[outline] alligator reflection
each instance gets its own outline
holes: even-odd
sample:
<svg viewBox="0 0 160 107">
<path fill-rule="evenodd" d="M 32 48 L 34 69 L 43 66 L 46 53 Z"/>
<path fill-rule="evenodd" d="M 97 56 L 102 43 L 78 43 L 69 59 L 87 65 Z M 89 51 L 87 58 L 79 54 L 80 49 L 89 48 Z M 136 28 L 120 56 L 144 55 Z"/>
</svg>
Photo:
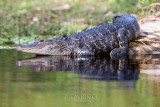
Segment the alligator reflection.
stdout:
<svg viewBox="0 0 160 107">
<path fill-rule="evenodd" d="M 33 68 L 35 72 L 48 71 L 71 71 L 79 74 L 88 75 L 82 78 L 84 79 L 103 80 L 103 81 L 108 80 L 106 81 L 113 80 L 117 80 L 121 81 L 126 80 L 136 80 L 138 79 L 139 71 L 138 64 L 137 62 L 127 58 L 126 57 L 114 60 L 108 57 L 83 57 L 75 58 L 67 56 L 49 56 L 45 57 L 37 57 L 35 58 L 18 61 L 17 62 L 17 66 L 28 66 Z"/>
</svg>

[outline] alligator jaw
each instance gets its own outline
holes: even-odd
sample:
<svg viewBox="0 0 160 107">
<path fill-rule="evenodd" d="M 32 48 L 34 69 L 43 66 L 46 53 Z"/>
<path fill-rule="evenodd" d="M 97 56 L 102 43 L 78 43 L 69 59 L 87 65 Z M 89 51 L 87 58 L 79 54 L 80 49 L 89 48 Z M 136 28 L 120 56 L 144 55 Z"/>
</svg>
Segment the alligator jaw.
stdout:
<svg viewBox="0 0 160 107">
<path fill-rule="evenodd" d="M 40 48 L 32 47 L 27 46 L 29 45 L 22 46 L 18 45 L 16 48 L 17 51 L 28 53 L 31 53 L 39 55 L 50 55 L 46 53 L 45 52 L 44 50 L 40 50 L 44 47 Z M 44 53 L 42 52 L 44 51 Z"/>
<path fill-rule="evenodd" d="M 16 48 L 17 52 L 18 51 L 29 53 L 34 53 L 37 54 L 31 50 L 33 50 L 33 48 L 26 48 L 23 46 L 18 45 Z"/>
<path fill-rule="evenodd" d="M 24 48 L 23 46 L 18 45 L 16 48 L 16 50 L 23 52 L 26 52 L 26 50 L 32 50 L 28 48 Z"/>
<path fill-rule="evenodd" d="M 23 47 L 19 45 L 16 47 L 16 50 L 21 51 L 23 50 Z"/>
<path fill-rule="evenodd" d="M 18 45 L 16 48 L 16 50 L 21 51 L 22 50 L 22 46 Z"/>
</svg>

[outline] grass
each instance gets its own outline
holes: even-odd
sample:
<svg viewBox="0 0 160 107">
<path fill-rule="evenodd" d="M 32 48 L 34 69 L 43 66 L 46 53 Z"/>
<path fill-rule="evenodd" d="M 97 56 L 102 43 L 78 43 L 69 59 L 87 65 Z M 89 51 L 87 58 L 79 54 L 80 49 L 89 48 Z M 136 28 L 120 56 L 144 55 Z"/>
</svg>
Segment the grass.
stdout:
<svg viewBox="0 0 160 107">
<path fill-rule="evenodd" d="M 64 36 L 68 36 L 80 31 L 102 24 L 108 23 L 112 16 L 120 14 L 134 14 L 138 16 L 140 16 L 142 12 L 140 10 L 137 14 L 137 9 L 140 7 L 149 5 L 150 4 L 159 1 L 157 0 L 139 0 L 140 2 L 133 0 L 127 0 L 129 1 L 121 0 L 107 0 L 109 1 L 103 0 L 60 0 L 62 1 L 56 0 L 4 0 L 0 2 L 0 44 L 22 44 L 20 45 L 28 44 L 32 42 L 37 38 L 52 38 Z M 67 7 L 69 8 L 63 9 L 66 6 Z"/>
</svg>

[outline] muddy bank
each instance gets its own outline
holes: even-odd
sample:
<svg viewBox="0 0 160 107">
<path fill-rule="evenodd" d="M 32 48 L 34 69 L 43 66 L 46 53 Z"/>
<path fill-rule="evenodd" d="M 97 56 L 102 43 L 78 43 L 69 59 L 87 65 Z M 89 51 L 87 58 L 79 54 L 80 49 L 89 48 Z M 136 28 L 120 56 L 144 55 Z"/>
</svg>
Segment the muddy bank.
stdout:
<svg viewBox="0 0 160 107">
<path fill-rule="evenodd" d="M 158 13 L 153 16 L 149 16 L 141 20 L 139 20 L 139 24 L 141 29 L 140 38 L 130 43 L 130 46 L 137 51 L 138 55 L 145 54 L 160 54 L 160 12 Z"/>
</svg>

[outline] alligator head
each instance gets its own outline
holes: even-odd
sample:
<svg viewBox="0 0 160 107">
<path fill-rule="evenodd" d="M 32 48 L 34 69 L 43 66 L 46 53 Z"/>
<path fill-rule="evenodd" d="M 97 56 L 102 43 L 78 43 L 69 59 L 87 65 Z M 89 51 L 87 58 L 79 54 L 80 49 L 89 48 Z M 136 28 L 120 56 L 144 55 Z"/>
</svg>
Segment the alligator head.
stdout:
<svg viewBox="0 0 160 107">
<path fill-rule="evenodd" d="M 70 54 L 71 50 L 70 52 L 70 48 L 68 48 L 68 44 L 65 39 L 60 39 L 62 40 L 56 39 L 38 39 L 33 43 L 28 45 L 22 46 L 18 46 L 17 45 L 16 50 L 23 52 L 32 53 L 40 55 L 66 55 Z"/>
</svg>

